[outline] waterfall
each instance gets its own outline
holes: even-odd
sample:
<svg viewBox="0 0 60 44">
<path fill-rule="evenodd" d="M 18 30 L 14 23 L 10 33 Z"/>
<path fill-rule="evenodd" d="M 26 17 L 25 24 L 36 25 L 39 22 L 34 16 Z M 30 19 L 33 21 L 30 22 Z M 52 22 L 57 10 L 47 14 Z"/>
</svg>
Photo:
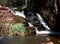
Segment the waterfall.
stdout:
<svg viewBox="0 0 60 44">
<path fill-rule="evenodd" d="M 40 14 L 36 13 L 36 15 L 37 15 L 40 22 L 46 30 L 47 31 L 38 31 L 37 27 L 35 27 L 36 33 L 37 34 L 51 34 L 50 30 L 49 32 L 50 29 L 46 23 L 44 21 Z"/>
<path fill-rule="evenodd" d="M 30 27 L 32 27 L 34 26 L 30 23 L 28 23 Z"/>
<path fill-rule="evenodd" d="M 46 30 L 44 31 L 38 31 L 37 27 L 35 27 L 36 33 L 37 34 L 60 34 L 60 32 L 55 32 L 51 31 L 51 30 L 48 26 L 43 19 L 40 14 L 36 13 L 36 15 L 38 19 L 43 26 Z M 24 15 L 24 11 L 20 12 L 21 11 L 15 11 L 10 9 L 11 13 L 14 13 L 12 14 L 17 15 L 27 19 L 26 15 Z M 28 22 L 29 26 L 33 26 L 31 22 Z"/>
<path fill-rule="evenodd" d="M 36 33 L 37 34 L 50 34 L 52 32 L 48 31 L 38 31 L 37 27 L 35 27 Z"/>
<path fill-rule="evenodd" d="M 40 14 L 36 13 L 36 15 L 37 15 L 40 22 L 44 27 L 46 30 L 50 30 L 50 29 L 46 23 L 44 21 Z"/>
<path fill-rule="evenodd" d="M 24 14 L 24 11 L 20 12 L 21 11 L 15 11 L 15 10 L 10 8 L 9 11 L 10 9 L 11 13 L 13 13 L 15 15 L 22 16 L 20 17 L 26 18 Z"/>
<path fill-rule="evenodd" d="M 36 33 L 37 34 L 53 34 L 60 35 L 60 32 L 59 32 L 47 31 L 48 30 L 44 31 L 38 31 L 37 27 L 35 27 Z"/>
<path fill-rule="evenodd" d="M 15 11 L 16 14 L 14 15 L 22 16 L 20 17 L 26 18 L 24 14 L 24 11 L 20 12 L 19 11 Z"/>
<path fill-rule="evenodd" d="M 45 27 L 46 31 L 38 31 L 37 27 L 35 27 L 36 33 L 37 34 L 59 34 L 60 36 L 60 32 L 56 32 L 52 31 L 51 30 L 48 26 L 44 21 L 40 14 L 36 13 L 36 15 L 37 15 L 39 20 L 41 24 Z"/>
</svg>

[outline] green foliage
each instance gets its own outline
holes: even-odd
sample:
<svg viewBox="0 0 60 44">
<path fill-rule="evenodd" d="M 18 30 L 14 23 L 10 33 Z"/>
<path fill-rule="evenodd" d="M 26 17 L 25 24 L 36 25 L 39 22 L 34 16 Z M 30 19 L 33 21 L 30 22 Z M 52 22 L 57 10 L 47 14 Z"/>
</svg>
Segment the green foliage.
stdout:
<svg viewBox="0 0 60 44">
<path fill-rule="evenodd" d="M 8 2 L 4 0 L 0 0 L 0 4 L 3 4 L 5 6 L 7 3 Z"/>
<path fill-rule="evenodd" d="M 21 11 L 22 9 L 21 10 L 22 6 L 18 6 L 17 9 L 17 10 Z"/>
<path fill-rule="evenodd" d="M 9 29 L 10 34 L 12 31 L 12 33 L 23 32 L 25 31 L 25 27 L 23 23 L 21 23 L 11 24 L 7 23 L 6 25 L 7 29 L 8 27 Z"/>
</svg>

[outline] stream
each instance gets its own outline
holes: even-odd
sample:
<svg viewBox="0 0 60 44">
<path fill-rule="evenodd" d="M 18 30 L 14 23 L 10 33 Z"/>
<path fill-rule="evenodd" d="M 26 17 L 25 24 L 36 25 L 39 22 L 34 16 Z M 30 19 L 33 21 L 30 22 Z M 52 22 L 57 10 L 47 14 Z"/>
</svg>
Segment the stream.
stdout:
<svg viewBox="0 0 60 44">
<path fill-rule="evenodd" d="M 15 15 L 17 15 L 27 19 L 28 21 L 29 26 L 34 26 L 36 31 L 36 36 L 32 36 L 18 37 L 0 37 L 0 44 L 49 44 L 49 42 L 52 44 L 60 44 L 60 36 L 60 32 L 52 32 L 48 25 L 47 24 L 39 13 L 34 13 L 30 11 L 26 13 L 23 12 L 25 11 L 19 12 L 21 11 L 17 11 L 10 9 L 11 10 L 11 14 L 12 13 Z M 53 35 L 54 33 L 56 35 Z M 52 35 L 50 35 L 51 33 Z M 57 35 L 58 33 L 59 35 Z"/>
<path fill-rule="evenodd" d="M 51 31 L 50 27 L 49 27 L 42 17 L 39 13 L 34 13 L 30 11 L 27 11 L 26 14 L 23 10 L 22 12 L 13 10 L 14 9 L 9 9 L 11 10 L 11 14 L 12 13 L 15 15 L 17 15 L 27 19 L 28 21 L 29 26 L 34 26 L 36 31 L 36 34 L 60 34 L 60 32 L 55 32 Z"/>
<path fill-rule="evenodd" d="M 8 37 L 10 38 L 6 37 L 8 38 L 5 37 L 0 39 L 0 44 L 46 44 L 50 42 L 54 43 L 55 44 L 60 44 L 60 37 L 56 36 L 39 36 L 35 37 L 19 37 L 21 38 L 15 37 Z"/>
</svg>

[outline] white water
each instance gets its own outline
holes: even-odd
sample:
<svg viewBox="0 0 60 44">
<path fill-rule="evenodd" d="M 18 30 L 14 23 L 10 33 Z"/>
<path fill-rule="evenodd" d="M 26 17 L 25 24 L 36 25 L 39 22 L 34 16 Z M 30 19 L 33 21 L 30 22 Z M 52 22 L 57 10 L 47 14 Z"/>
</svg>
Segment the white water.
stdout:
<svg viewBox="0 0 60 44">
<path fill-rule="evenodd" d="M 38 30 L 35 26 L 36 34 L 59 34 L 60 36 L 60 32 L 59 32 L 47 31 L 48 30 L 44 31 L 38 31 Z"/>
<path fill-rule="evenodd" d="M 37 34 L 60 34 L 60 32 L 55 32 L 51 31 L 51 30 L 48 26 L 44 21 L 40 14 L 36 13 L 36 15 L 37 15 L 40 22 L 45 28 L 47 30 L 43 31 L 38 31 L 37 27 L 35 27 L 36 33 Z"/>
<path fill-rule="evenodd" d="M 20 17 L 26 18 L 24 14 L 24 11 L 20 12 L 21 11 L 17 11 L 10 9 L 11 13 L 13 13 L 15 15 L 22 16 Z"/>
<path fill-rule="evenodd" d="M 48 31 L 38 31 L 37 27 L 35 27 L 36 33 L 37 34 L 50 34 L 52 32 Z"/>
<path fill-rule="evenodd" d="M 19 11 L 15 11 L 16 14 L 14 15 L 18 15 L 24 18 L 26 18 L 24 14 L 24 11 L 20 12 Z"/>
<path fill-rule="evenodd" d="M 50 28 L 46 25 L 46 23 L 43 21 L 42 17 L 39 14 L 36 14 L 40 20 L 41 23 L 47 30 L 50 30 Z M 14 15 L 17 15 L 23 17 L 23 18 L 26 18 L 24 14 L 24 11 L 20 12 L 19 11 L 15 11 L 14 12 L 11 10 L 11 13 L 13 13 Z M 47 32 L 46 31 L 44 32 L 42 31 L 40 32 L 38 31 L 37 27 L 34 28 L 36 29 L 36 34 L 42 34 L 43 33 L 49 34 L 49 32 Z M 31 23 L 28 23 L 30 27 L 33 26 Z M 15 13 L 14 13 L 15 12 Z"/>
<path fill-rule="evenodd" d="M 28 23 L 29 25 L 29 27 L 33 27 L 34 26 L 30 23 Z"/>
<path fill-rule="evenodd" d="M 35 30 L 36 30 L 36 34 L 60 34 L 60 32 L 52 32 L 52 31 L 50 31 L 50 29 L 48 26 L 44 21 L 43 18 L 41 17 L 41 15 L 38 14 L 38 13 L 35 14 L 38 16 L 38 19 L 39 19 L 40 23 L 45 27 L 46 31 L 38 31 L 37 27 L 35 27 Z M 23 18 L 26 18 L 26 16 L 24 15 L 24 11 L 20 12 L 19 11 L 15 11 L 13 12 L 12 10 L 11 11 L 14 15 L 17 15 L 23 17 Z M 28 23 L 29 24 L 29 26 L 33 26 L 31 23 Z M 15 12 L 15 13 L 14 12 Z"/>
<path fill-rule="evenodd" d="M 37 15 L 40 22 L 46 30 L 47 31 L 38 31 L 37 27 L 35 27 L 36 33 L 37 34 L 51 34 L 51 32 L 47 30 L 51 30 L 50 29 L 46 23 L 44 21 L 40 14 L 36 13 L 36 15 Z"/>
<path fill-rule="evenodd" d="M 40 14 L 36 13 L 36 15 L 37 15 L 40 22 L 45 28 L 46 30 L 50 30 L 50 29 L 46 23 L 44 21 Z"/>
</svg>

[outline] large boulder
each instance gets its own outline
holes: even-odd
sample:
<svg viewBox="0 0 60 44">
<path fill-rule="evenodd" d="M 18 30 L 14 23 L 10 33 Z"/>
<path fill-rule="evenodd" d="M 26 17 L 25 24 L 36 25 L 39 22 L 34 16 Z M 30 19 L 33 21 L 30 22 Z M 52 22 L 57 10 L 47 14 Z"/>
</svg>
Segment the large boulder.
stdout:
<svg viewBox="0 0 60 44">
<path fill-rule="evenodd" d="M 8 37 L 7 36 L 25 36 L 25 35 L 29 35 L 30 34 L 31 35 L 32 33 L 34 33 L 34 30 L 30 30 L 30 28 L 32 29 L 33 28 L 34 29 L 34 27 L 31 28 L 31 27 L 27 26 L 28 25 L 28 21 L 24 18 L 17 15 L 12 14 L 11 11 L 8 8 L 0 8 L 0 36 Z M 20 29 L 25 30 L 26 31 L 20 32 Z M 21 23 L 24 24 L 24 26 L 19 25 Z M 15 34 L 15 29 L 17 30 Z M 11 31 L 14 30 L 14 32 Z M 16 27 L 14 27 L 15 25 Z M 21 26 L 21 27 L 20 26 Z M 10 28 L 11 27 L 11 28 Z M 24 28 L 23 27 L 24 27 Z M 10 31 L 9 31 L 10 30 Z M 30 31 L 29 30 L 30 30 Z M 11 32 L 12 32 L 12 33 Z"/>
</svg>

